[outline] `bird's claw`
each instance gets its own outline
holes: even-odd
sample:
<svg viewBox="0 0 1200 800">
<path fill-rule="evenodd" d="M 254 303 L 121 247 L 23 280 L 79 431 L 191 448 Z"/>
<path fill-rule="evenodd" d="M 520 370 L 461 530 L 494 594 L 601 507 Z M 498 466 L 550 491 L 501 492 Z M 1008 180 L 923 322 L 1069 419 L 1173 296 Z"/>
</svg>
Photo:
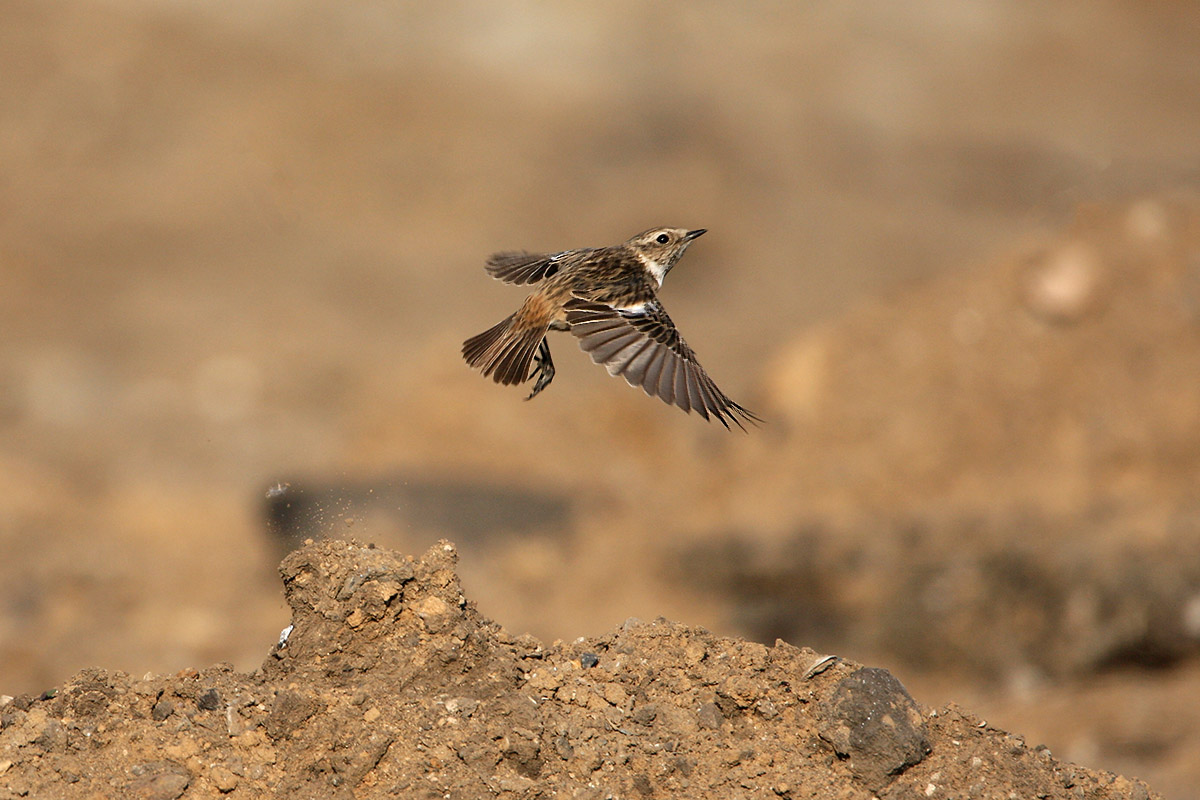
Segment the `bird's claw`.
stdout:
<svg viewBox="0 0 1200 800">
<path fill-rule="evenodd" d="M 525 399 L 527 401 L 532 399 L 550 384 L 555 374 L 555 370 L 547 341 L 544 337 L 539 346 L 538 351 L 533 360 L 534 366 L 533 375 L 536 379 L 532 391 Z"/>
</svg>

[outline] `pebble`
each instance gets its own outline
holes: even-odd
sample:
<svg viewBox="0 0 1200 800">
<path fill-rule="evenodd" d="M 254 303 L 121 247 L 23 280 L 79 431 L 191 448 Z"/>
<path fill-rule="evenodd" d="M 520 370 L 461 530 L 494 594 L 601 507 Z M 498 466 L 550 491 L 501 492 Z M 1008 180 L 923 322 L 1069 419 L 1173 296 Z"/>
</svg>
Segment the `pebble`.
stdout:
<svg viewBox="0 0 1200 800">
<path fill-rule="evenodd" d="M 701 705 L 698 710 L 697 715 L 697 724 L 700 728 L 718 730 L 724 718 L 717 704 L 713 702 L 709 702 Z"/>
<path fill-rule="evenodd" d="M 216 766 L 210 771 L 209 776 L 213 783 L 220 792 L 224 794 L 231 792 L 236 789 L 239 781 L 238 777 L 228 769 L 220 766 Z"/>
<path fill-rule="evenodd" d="M 656 719 L 658 712 L 657 704 L 645 704 L 637 708 L 633 713 L 632 718 L 636 723 L 644 725 L 649 725 Z"/>
<path fill-rule="evenodd" d="M 215 688 L 210 688 L 197 698 L 197 706 L 203 710 L 216 710 L 220 705 L 220 698 L 219 694 Z"/>
</svg>

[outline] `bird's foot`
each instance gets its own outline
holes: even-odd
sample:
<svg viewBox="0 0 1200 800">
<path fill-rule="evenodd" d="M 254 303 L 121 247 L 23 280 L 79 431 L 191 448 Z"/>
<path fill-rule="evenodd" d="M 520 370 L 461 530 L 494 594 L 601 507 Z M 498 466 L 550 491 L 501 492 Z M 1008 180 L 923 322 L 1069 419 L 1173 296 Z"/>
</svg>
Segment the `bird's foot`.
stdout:
<svg viewBox="0 0 1200 800">
<path fill-rule="evenodd" d="M 526 401 L 531 400 L 551 383 L 555 374 L 555 370 L 547 341 L 543 337 L 533 361 L 534 365 L 533 377 L 536 379 L 531 393 L 526 397 Z"/>
</svg>

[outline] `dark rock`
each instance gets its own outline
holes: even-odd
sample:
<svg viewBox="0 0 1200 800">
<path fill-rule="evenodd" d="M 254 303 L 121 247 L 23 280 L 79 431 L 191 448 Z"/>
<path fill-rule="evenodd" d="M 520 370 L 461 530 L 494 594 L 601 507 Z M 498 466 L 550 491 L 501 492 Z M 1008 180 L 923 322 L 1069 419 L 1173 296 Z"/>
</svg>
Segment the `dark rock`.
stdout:
<svg viewBox="0 0 1200 800">
<path fill-rule="evenodd" d="M 647 704 L 638 707 L 633 713 L 632 717 L 635 722 L 644 725 L 649 725 L 654 721 L 658 713 L 658 709 L 656 705 L 652 704 Z"/>
<path fill-rule="evenodd" d="M 273 739 L 288 737 L 301 725 L 318 711 L 319 705 L 317 701 L 298 692 L 288 690 L 277 693 L 271 712 L 267 716 L 264 726 L 269 736 Z"/>
<path fill-rule="evenodd" d="M 831 698 L 822 705 L 823 719 L 819 728 L 820 738 L 828 743 L 839 757 L 848 759 L 851 772 L 871 791 L 878 792 L 888 784 L 893 776 L 918 763 L 930 752 L 924 721 L 916 703 L 898 680 L 886 670 L 878 668 L 861 668 L 839 682 Z"/>
<path fill-rule="evenodd" d="M 200 694 L 197 700 L 197 706 L 203 710 L 216 710 L 220 705 L 220 696 L 216 689 L 211 688 Z"/>
<path fill-rule="evenodd" d="M 718 730 L 724 720 L 724 718 L 718 705 L 714 702 L 710 702 L 701 705 L 698 710 L 697 717 L 697 723 L 698 727 L 706 729 Z"/>
<path fill-rule="evenodd" d="M 47 752 L 63 752 L 67 746 L 67 731 L 61 722 L 56 719 L 50 719 L 39 735 L 34 739 L 34 743 Z"/>
<path fill-rule="evenodd" d="M 568 760 L 574 756 L 574 748 L 571 744 L 568 736 L 565 732 L 554 739 L 554 747 L 561 759 Z"/>
<path fill-rule="evenodd" d="M 98 715 L 108 707 L 109 697 L 103 692 L 90 689 L 72 694 L 70 701 L 70 706 L 76 716 L 81 717 L 90 717 Z"/>
</svg>

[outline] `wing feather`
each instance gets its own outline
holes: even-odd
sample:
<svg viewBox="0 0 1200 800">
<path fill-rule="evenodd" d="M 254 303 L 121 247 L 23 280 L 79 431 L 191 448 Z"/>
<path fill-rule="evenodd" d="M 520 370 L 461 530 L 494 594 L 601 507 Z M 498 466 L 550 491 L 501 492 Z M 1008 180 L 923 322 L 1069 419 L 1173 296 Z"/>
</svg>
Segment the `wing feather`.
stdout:
<svg viewBox="0 0 1200 800">
<path fill-rule="evenodd" d="M 676 357 L 664 348 L 663 365 L 657 390 L 651 392 L 669 404 L 675 404 L 674 378 L 679 362 Z"/>
<path fill-rule="evenodd" d="M 654 299 L 625 309 L 576 297 L 567 303 L 567 323 L 583 350 L 589 353 L 595 362 L 604 365 L 610 374 L 623 376 L 627 382 L 687 412 L 694 410 L 705 419 L 714 418 L 727 428 L 729 420 L 744 428 L 743 422 L 758 422 L 759 418 L 726 396 L 706 373 L 658 301 Z"/>
<path fill-rule="evenodd" d="M 707 420 L 708 416 L 705 400 L 701 394 L 698 380 L 695 373 L 694 364 L 690 363 L 685 363 L 686 385 L 688 394 L 692 407 L 696 411 Z"/>
<path fill-rule="evenodd" d="M 641 380 L 641 386 L 647 394 L 653 396 L 660 385 L 659 381 L 664 367 L 668 360 L 666 347 L 656 346 L 647 361 L 645 370 Z"/>
<path fill-rule="evenodd" d="M 606 340 L 591 347 L 590 353 L 594 361 L 609 366 L 620 356 L 621 352 L 640 341 L 635 332 L 623 328 L 618 335 L 607 338 Z"/>
<path fill-rule="evenodd" d="M 611 375 L 622 375 L 633 385 L 639 385 L 634 383 L 632 376 L 627 373 L 631 366 L 652 343 L 640 337 L 635 337 L 632 343 L 621 351 L 618 355 L 608 361 L 606 365 Z"/>
<path fill-rule="evenodd" d="M 504 252 L 496 253 L 489 257 L 486 263 L 486 270 L 493 277 L 507 283 L 518 285 L 527 285 L 539 282 L 546 277 L 557 255 L 553 254 L 536 254 L 520 251 L 518 252 Z"/>
<path fill-rule="evenodd" d="M 509 251 L 496 253 L 489 257 L 486 263 L 486 270 L 493 277 L 507 283 L 518 285 L 531 285 L 552 277 L 562 269 L 569 268 L 590 257 L 594 253 L 594 249 L 581 249 L 548 254 L 536 254 L 523 251 Z"/>
<path fill-rule="evenodd" d="M 631 356 L 622 369 L 622 373 L 628 382 L 635 386 L 639 386 L 644 389 L 650 383 L 647 379 L 647 371 L 660 347 L 657 343 L 647 340 L 641 350 L 635 355 Z"/>
</svg>

